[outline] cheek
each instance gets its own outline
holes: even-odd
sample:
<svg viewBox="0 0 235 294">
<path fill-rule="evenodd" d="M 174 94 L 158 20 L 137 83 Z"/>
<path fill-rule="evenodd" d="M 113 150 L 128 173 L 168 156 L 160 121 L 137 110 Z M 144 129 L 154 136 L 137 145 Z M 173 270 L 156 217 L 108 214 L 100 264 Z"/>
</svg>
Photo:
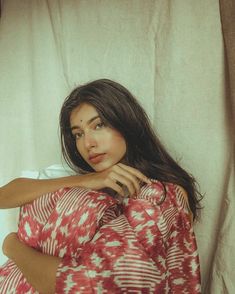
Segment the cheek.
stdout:
<svg viewBox="0 0 235 294">
<path fill-rule="evenodd" d="M 115 134 L 115 135 L 112 139 L 112 146 L 115 151 L 121 156 L 123 157 L 125 155 L 126 151 L 126 143 L 123 137 L 118 133 L 119 134 Z"/>
<path fill-rule="evenodd" d="M 84 151 L 81 144 L 78 143 L 80 142 L 76 142 L 76 148 L 78 152 L 78 154 L 79 152 L 82 157 L 83 157 Z"/>
<path fill-rule="evenodd" d="M 126 154 L 126 149 L 127 149 L 125 140 L 122 138 L 119 140 L 119 146 L 123 153 L 124 151 Z"/>
</svg>

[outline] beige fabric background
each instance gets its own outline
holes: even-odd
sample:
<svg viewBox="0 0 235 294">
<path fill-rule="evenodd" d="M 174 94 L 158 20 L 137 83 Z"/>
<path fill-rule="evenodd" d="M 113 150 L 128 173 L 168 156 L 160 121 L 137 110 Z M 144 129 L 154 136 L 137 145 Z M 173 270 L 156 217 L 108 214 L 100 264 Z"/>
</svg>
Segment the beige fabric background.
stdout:
<svg viewBox="0 0 235 294">
<path fill-rule="evenodd" d="M 225 109 L 227 116 L 227 128 L 230 133 L 230 161 L 228 165 L 227 173 L 224 187 L 223 200 L 219 220 L 219 230 L 217 237 L 214 255 L 211 264 L 211 269 L 206 290 L 209 293 L 235 293 L 235 283 L 234 279 L 235 275 L 235 238 L 234 240 L 235 226 L 234 218 L 235 210 L 235 195 L 234 191 L 235 183 L 235 175 L 234 171 L 235 165 L 235 134 L 234 130 L 235 122 L 235 46 L 235 4 L 234 0 L 220 0 L 220 7 L 222 27 L 225 49 L 225 83 L 226 87 L 225 96 Z"/>
<path fill-rule="evenodd" d="M 197 179 L 204 197 L 200 222 L 195 225 L 201 262 L 203 285 L 203 292 L 207 294 L 235 293 L 234 253 L 234 186 L 232 168 L 231 134 L 233 127 L 228 111 L 225 69 L 225 57 L 220 15 L 219 0 L 193 0 L 181 1 L 159 0 L 45 0 L 4 0 L 2 4 L 2 13 L 0 25 L 0 152 L 0 185 L 20 175 L 22 170 L 38 170 L 49 165 L 61 162 L 58 134 L 58 120 L 59 110 L 66 95 L 77 85 L 93 79 L 104 77 L 116 80 L 129 88 L 144 106 L 161 138 L 175 159 L 180 161 L 181 165 L 193 174 Z M 0 211 L 0 240 L 16 226 L 17 210 Z M 0 262 L 4 262 L 4 257 L 0 254 Z"/>
</svg>

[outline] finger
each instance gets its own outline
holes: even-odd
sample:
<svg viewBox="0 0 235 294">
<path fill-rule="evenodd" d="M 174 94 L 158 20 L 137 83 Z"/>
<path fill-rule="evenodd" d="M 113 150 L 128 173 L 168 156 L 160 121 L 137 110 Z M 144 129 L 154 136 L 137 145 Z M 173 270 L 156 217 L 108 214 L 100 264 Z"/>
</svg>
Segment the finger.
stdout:
<svg viewBox="0 0 235 294">
<path fill-rule="evenodd" d="M 128 174 L 126 175 L 132 175 L 130 176 L 134 177 L 135 181 L 138 185 L 138 187 L 140 186 L 140 182 L 144 182 L 148 184 L 152 183 L 151 182 L 150 179 L 149 179 L 138 170 L 129 166 L 123 164 L 119 164 L 115 166 L 118 168 L 121 168 L 122 172 L 122 174 L 125 170 Z M 119 171 L 121 174 L 120 170 Z"/>
<path fill-rule="evenodd" d="M 138 178 L 129 172 L 125 170 L 118 166 L 116 166 L 113 172 L 113 177 L 122 184 L 124 184 L 128 189 L 130 193 L 130 195 L 133 195 L 134 193 L 138 193 L 140 189 L 139 181 Z"/>
<path fill-rule="evenodd" d="M 134 179 L 129 175 L 123 175 L 116 173 L 115 174 L 115 179 L 117 184 L 120 183 L 120 185 L 125 187 L 128 189 L 130 195 L 132 195 L 138 192 L 139 190 L 140 189 L 138 184 L 135 179 Z"/>
<path fill-rule="evenodd" d="M 112 189 L 118 193 L 120 195 L 124 197 L 125 195 L 124 191 L 120 185 L 116 183 L 116 181 L 111 179 L 107 179 L 106 183 L 106 187 L 108 187 Z"/>
<path fill-rule="evenodd" d="M 140 180 L 144 182 L 149 184 L 150 183 L 151 183 L 150 179 L 143 174 L 143 173 L 138 170 L 134 168 L 120 163 L 121 168 L 122 168 L 132 174 Z"/>
<path fill-rule="evenodd" d="M 138 170 L 134 168 L 121 163 L 118 163 L 117 166 L 118 166 L 132 174 L 142 181 L 148 184 L 152 184 L 151 183 L 150 179 L 143 174 L 143 173 Z"/>
</svg>

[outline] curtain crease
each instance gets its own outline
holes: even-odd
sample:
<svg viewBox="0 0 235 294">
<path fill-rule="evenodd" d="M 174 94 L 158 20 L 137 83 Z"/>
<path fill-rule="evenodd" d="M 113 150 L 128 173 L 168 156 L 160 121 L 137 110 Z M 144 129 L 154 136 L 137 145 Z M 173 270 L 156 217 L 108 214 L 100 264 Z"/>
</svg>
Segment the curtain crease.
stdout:
<svg viewBox="0 0 235 294">
<path fill-rule="evenodd" d="M 217 237 L 217 244 L 215 252 L 207 285 L 207 293 L 216 294 L 218 293 L 229 294 L 235 293 L 235 258 L 233 253 L 235 252 L 235 241 L 234 237 L 235 227 L 234 217 L 235 213 L 235 174 L 234 170 L 235 166 L 235 134 L 234 130 L 235 124 L 235 54 L 235 2 L 232 0 L 220 0 L 220 9 L 222 29 L 224 42 L 225 52 L 225 101 L 226 105 L 228 126 L 227 126 L 230 139 L 230 158 L 228 164 L 228 174 L 225 183 L 225 188 L 223 202 L 221 209 L 220 220 L 220 225 Z"/>
</svg>

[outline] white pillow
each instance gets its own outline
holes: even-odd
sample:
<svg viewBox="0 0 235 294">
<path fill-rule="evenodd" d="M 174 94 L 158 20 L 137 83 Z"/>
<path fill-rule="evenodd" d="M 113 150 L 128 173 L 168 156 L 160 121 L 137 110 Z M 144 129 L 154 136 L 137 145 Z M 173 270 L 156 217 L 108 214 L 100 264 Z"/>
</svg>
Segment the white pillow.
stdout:
<svg viewBox="0 0 235 294">
<path fill-rule="evenodd" d="M 76 173 L 73 171 L 68 167 L 66 167 L 60 164 L 54 164 L 38 171 L 29 170 L 25 170 L 21 172 L 21 177 L 31 178 L 38 179 L 45 179 L 56 178 L 66 176 L 74 175 Z"/>
</svg>

